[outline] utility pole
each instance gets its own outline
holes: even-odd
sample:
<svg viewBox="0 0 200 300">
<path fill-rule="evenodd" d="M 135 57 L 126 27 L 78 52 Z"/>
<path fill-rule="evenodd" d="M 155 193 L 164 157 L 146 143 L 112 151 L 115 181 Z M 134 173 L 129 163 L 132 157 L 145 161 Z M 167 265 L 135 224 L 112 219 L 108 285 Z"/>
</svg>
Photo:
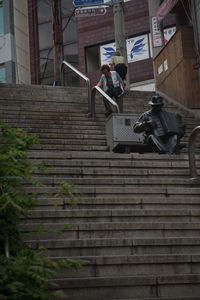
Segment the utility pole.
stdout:
<svg viewBox="0 0 200 300">
<path fill-rule="evenodd" d="M 127 54 L 126 39 L 125 32 L 124 13 L 123 0 L 112 0 L 113 6 L 114 24 L 115 38 L 116 50 L 119 50 L 121 54 L 125 59 L 128 66 Z M 127 88 L 129 88 L 129 74 L 127 71 Z"/>
<path fill-rule="evenodd" d="M 62 25 L 62 19 L 61 4 L 61 0 L 52 0 L 52 14 L 53 34 L 53 39 L 54 59 L 54 85 L 61 85 L 61 66 L 63 59 L 63 44 Z"/>
<path fill-rule="evenodd" d="M 197 66 L 198 71 L 199 85 L 200 83 L 200 19 L 199 21 L 200 15 L 200 5 L 199 1 L 195 0 L 194 1 L 194 5 L 196 20 L 197 37 L 198 45 L 198 49 Z"/>
</svg>

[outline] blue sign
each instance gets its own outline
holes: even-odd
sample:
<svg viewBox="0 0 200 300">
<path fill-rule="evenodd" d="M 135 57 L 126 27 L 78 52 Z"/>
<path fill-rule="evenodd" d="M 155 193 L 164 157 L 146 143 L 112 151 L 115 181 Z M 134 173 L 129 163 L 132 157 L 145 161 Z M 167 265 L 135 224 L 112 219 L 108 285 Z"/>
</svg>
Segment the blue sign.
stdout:
<svg viewBox="0 0 200 300">
<path fill-rule="evenodd" d="M 104 4 L 104 0 L 74 0 L 74 5 L 75 7 L 80 6 L 86 6 L 95 5 Z"/>
</svg>

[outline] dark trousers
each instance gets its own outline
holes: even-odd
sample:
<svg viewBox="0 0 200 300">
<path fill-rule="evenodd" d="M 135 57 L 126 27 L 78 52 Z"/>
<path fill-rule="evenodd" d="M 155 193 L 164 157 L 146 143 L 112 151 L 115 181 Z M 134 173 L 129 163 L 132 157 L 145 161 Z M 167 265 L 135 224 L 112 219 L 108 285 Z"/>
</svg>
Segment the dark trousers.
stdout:
<svg viewBox="0 0 200 300">
<path fill-rule="evenodd" d="M 109 88 L 106 93 L 109 97 L 113 99 L 114 98 L 116 103 L 118 104 L 120 113 L 123 113 L 123 95 L 119 96 L 115 92 L 114 88 Z M 104 104 L 106 111 L 112 110 L 109 102 L 106 98 L 103 98 Z"/>
<path fill-rule="evenodd" d="M 149 146 L 153 148 L 154 151 L 161 153 L 167 153 L 171 154 L 176 153 L 177 155 L 180 151 L 179 147 L 180 145 L 180 139 L 177 134 L 174 134 L 169 136 L 161 137 L 161 138 L 152 134 L 150 135 L 149 135 L 146 141 L 146 142 Z"/>
</svg>

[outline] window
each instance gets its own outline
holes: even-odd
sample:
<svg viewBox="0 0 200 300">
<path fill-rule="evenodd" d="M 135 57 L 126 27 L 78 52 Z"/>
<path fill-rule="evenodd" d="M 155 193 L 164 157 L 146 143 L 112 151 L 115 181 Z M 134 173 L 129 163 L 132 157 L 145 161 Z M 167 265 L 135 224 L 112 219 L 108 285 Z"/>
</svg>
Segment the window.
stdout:
<svg viewBox="0 0 200 300">
<path fill-rule="evenodd" d="M 94 47 L 90 47 L 86 48 L 86 72 L 92 72 L 98 70 L 100 68 L 99 57 L 99 46 L 92 46 Z"/>
<path fill-rule="evenodd" d="M 4 65 L 0 65 L 0 83 L 6 83 L 6 73 L 5 66 Z"/>
<path fill-rule="evenodd" d="M 4 34 L 4 25 L 3 10 L 3 4 L 1 0 L 0 3 L 0 34 Z"/>
</svg>

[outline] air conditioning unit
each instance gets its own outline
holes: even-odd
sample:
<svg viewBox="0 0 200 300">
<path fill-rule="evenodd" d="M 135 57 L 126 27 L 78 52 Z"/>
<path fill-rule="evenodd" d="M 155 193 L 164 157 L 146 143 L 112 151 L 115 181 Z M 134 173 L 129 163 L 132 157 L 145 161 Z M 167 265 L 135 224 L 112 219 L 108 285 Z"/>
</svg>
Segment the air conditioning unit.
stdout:
<svg viewBox="0 0 200 300">
<path fill-rule="evenodd" d="M 142 152 L 144 140 L 144 136 L 143 133 L 139 134 L 133 132 L 133 127 L 134 123 L 138 120 L 138 115 L 118 114 L 113 114 L 107 119 L 106 124 L 106 129 L 107 143 L 110 149 L 110 151 L 122 153 L 138 152 Z"/>
</svg>

